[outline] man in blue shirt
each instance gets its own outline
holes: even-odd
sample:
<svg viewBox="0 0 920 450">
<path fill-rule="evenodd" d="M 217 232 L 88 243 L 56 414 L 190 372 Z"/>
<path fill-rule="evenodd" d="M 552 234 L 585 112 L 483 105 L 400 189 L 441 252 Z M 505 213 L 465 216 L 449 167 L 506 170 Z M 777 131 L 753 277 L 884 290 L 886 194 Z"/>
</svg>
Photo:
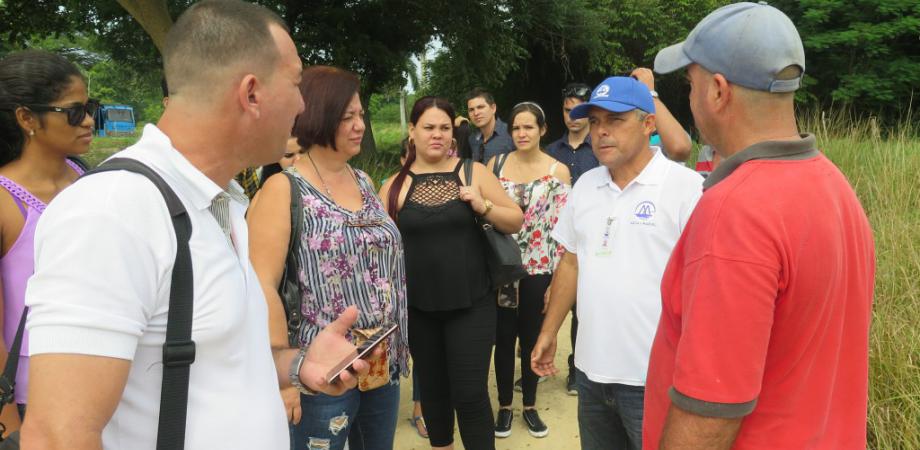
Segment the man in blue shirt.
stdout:
<svg viewBox="0 0 920 450">
<path fill-rule="evenodd" d="M 473 159 L 479 162 L 486 163 L 494 156 L 511 152 L 514 148 L 513 141 L 509 133 L 507 125 L 496 116 L 497 106 L 491 93 L 481 88 L 475 88 L 467 95 L 467 103 L 469 118 L 478 129 L 476 132 L 470 134 L 469 141 Z"/>
<path fill-rule="evenodd" d="M 567 132 L 559 139 L 545 147 L 548 154 L 568 166 L 572 179 L 573 186 L 581 174 L 595 167 L 599 164 L 593 153 L 590 140 L 590 126 L 587 118 L 571 120 L 569 114 L 572 109 L 579 104 L 586 102 L 592 90 L 589 86 L 583 83 L 570 83 L 563 90 L 563 116 Z"/>
</svg>

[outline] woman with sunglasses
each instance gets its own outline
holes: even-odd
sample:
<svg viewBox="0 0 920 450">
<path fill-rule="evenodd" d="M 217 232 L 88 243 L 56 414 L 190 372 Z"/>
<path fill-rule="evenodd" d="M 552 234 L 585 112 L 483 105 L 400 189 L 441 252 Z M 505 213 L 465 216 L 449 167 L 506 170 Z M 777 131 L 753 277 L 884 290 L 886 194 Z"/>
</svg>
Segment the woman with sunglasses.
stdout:
<svg viewBox="0 0 920 450">
<path fill-rule="evenodd" d="M 530 356 L 540 331 L 546 307 L 544 301 L 554 270 L 565 250 L 549 236 L 567 199 L 571 178 L 567 167 L 541 150 L 540 140 L 547 130 L 544 112 L 540 106 L 532 102 L 523 102 L 512 109 L 509 121 L 509 132 L 516 148 L 512 153 L 493 157 L 488 167 L 498 174 L 501 184 L 523 212 L 524 222 L 522 229 L 514 235 L 522 251 L 522 257 L 528 276 L 502 289 L 499 302 L 494 359 L 499 405 L 495 428 L 496 437 L 507 437 L 511 435 L 513 417 L 512 406 L 516 341 L 520 341 L 521 388 L 523 395 L 523 419 L 530 435 L 541 439 L 548 434 L 548 429 L 535 408 L 538 377 L 530 368 Z"/>
<path fill-rule="evenodd" d="M 422 408 L 431 446 L 435 448 L 452 448 L 455 412 L 465 449 L 494 450 L 493 417 L 487 387 L 490 355 L 495 336 L 496 293 L 491 287 L 486 262 L 486 242 L 475 220 L 474 214 L 492 223 L 500 232 L 511 233 L 519 231 L 523 214 L 505 193 L 495 176 L 480 163 L 473 163 L 471 183 L 467 183 L 463 173 L 463 160 L 449 155 L 454 131 L 454 110 L 446 100 L 434 97 L 424 97 L 417 100 L 410 115 L 409 150 L 406 161 L 399 173 L 382 188 L 381 196 L 387 203 L 388 214 L 397 221 L 406 246 L 406 278 L 409 306 L 409 335 L 414 364 L 419 376 Z"/>
<path fill-rule="evenodd" d="M 365 129 L 364 112 L 358 94 L 359 80 L 356 74 L 332 67 L 316 66 L 305 69 L 300 87 L 307 108 L 296 120 L 293 132 L 299 146 L 308 150 L 284 172 L 270 177 L 254 199 L 248 213 L 250 257 L 268 302 L 272 346 L 307 346 L 321 330 L 352 304 L 359 308 L 359 317 L 350 337 L 358 340 L 389 324 L 397 324 L 400 330 L 390 337 L 383 353 L 371 359 L 371 374 L 359 378 L 359 386 L 339 397 L 287 390 L 283 394 L 291 422 L 291 449 L 317 448 L 343 449 L 347 438 L 351 449 L 392 449 L 399 407 L 399 376 L 408 374 L 408 353 L 403 248 L 399 230 L 386 213 L 367 174 L 349 166 L 348 161 L 359 154 Z M 301 300 L 293 307 L 285 305 L 277 289 L 291 275 Z M 291 217 L 291 179 L 303 209 L 301 217 Z M 303 233 L 291 238 L 292 220 L 298 221 Z M 293 268 L 284 266 L 293 242 Z"/>
<path fill-rule="evenodd" d="M 77 67 L 63 57 L 45 51 L 25 51 L 11 54 L 0 61 L 0 285 L 0 302 L 2 306 L 2 337 L 4 346 L 0 346 L 0 367 L 4 366 L 21 321 L 25 314 L 24 297 L 27 280 L 34 272 L 33 239 L 36 225 L 47 204 L 62 190 L 74 182 L 83 172 L 82 166 L 69 158 L 88 152 L 93 135 L 95 104 L 88 99 L 86 83 Z M 29 361 L 28 354 L 28 333 L 24 332 L 22 339 L 14 390 L 17 409 L 9 405 L 0 412 L 0 422 L 5 428 L 4 435 L 17 429 L 25 409 Z"/>
</svg>

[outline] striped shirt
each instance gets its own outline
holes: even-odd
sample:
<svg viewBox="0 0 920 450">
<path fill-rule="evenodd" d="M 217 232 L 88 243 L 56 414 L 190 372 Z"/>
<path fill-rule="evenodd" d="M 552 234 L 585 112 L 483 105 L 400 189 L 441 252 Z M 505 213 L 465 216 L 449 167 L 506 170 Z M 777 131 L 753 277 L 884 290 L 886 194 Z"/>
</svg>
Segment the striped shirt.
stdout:
<svg viewBox="0 0 920 450">
<path fill-rule="evenodd" d="M 303 317 L 299 332 L 301 345 L 308 345 L 322 329 L 337 318 L 347 307 L 354 305 L 360 310 L 356 328 L 373 328 L 389 323 L 399 323 L 399 330 L 390 340 L 389 352 L 391 367 L 397 367 L 396 373 L 408 374 L 407 360 L 408 355 L 404 250 L 399 230 L 386 213 L 366 174 L 353 168 L 361 192 L 363 204 L 359 211 L 353 212 L 338 205 L 304 179 L 295 168 L 286 169 L 295 175 L 303 203 L 303 230 L 297 262 L 297 271 L 302 298 L 301 306 Z"/>
</svg>

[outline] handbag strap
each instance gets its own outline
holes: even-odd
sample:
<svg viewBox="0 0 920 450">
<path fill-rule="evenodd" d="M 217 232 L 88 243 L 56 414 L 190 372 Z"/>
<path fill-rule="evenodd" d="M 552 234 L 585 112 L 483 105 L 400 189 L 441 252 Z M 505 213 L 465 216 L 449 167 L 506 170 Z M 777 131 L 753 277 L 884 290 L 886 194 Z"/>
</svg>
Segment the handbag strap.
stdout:
<svg viewBox="0 0 920 450">
<path fill-rule="evenodd" d="M 504 153 L 496 156 L 496 161 L 493 167 L 493 172 L 496 178 L 500 178 L 503 167 L 507 160 L 509 153 Z"/>
<path fill-rule="evenodd" d="M 173 224 L 177 242 L 176 257 L 172 272 L 166 337 L 163 347 L 163 374 L 156 450 L 180 450 L 184 448 L 186 425 L 190 366 L 195 360 L 196 345 L 191 339 L 193 315 L 193 275 L 189 245 L 192 229 L 190 218 L 184 206 L 175 193 L 158 173 L 139 161 L 125 158 L 112 158 L 83 176 L 102 172 L 123 170 L 141 175 L 149 179 L 158 189 L 166 202 Z"/>
<path fill-rule="evenodd" d="M 300 191 L 295 175 L 287 171 L 282 172 L 289 180 L 290 192 L 291 233 L 289 239 L 289 245 L 279 291 L 290 282 L 296 285 L 298 281 L 296 275 L 297 254 L 299 253 L 303 226 L 303 205 Z M 302 315 L 300 307 L 300 302 L 282 295 L 281 298 L 287 319 L 288 339 L 291 345 L 295 344 L 294 340 L 302 319 Z"/>
<path fill-rule="evenodd" d="M 467 158 L 462 161 L 463 167 L 465 180 L 465 184 L 470 187 L 472 179 L 472 159 Z"/>
<path fill-rule="evenodd" d="M 13 342 L 12 343 L 4 369 L 0 378 L 0 413 L 5 405 L 14 401 L 15 382 L 19 363 L 21 346 L 27 314 L 29 309 L 28 307 L 24 307 Z"/>
</svg>

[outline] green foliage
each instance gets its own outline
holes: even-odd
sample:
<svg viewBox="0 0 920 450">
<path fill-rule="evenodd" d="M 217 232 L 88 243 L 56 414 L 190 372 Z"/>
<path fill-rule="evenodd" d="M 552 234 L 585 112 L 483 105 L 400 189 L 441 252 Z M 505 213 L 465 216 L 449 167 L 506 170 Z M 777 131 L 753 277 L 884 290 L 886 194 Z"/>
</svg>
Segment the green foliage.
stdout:
<svg viewBox="0 0 920 450">
<path fill-rule="evenodd" d="M 104 59 L 90 68 L 87 72 L 90 80 L 90 96 L 99 100 L 104 104 L 126 104 L 132 106 L 135 111 L 135 116 L 138 121 L 156 121 L 162 113 L 162 93 L 160 87 L 160 72 L 139 73 L 127 65 L 118 63 L 111 59 Z"/>
<path fill-rule="evenodd" d="M 504 1 L 498 0 L 479 2 L 465 0 L 451 3 L 444 15 L 453 19 L 440 29 L 439 37 L 446 51 L 437 56 L 429 65 L 429 81 L 422 91 L 423 95 L 436 95 L 447 98 L 455 104 L 460 104 L 468 90 L 475 86 L 500 86 L 507 75 L 527 54 L 522 44 L 523 36 L 521 27 L 516 24 L 526 22 L 526 18 L 514 15 Z"/>
<path fill-rule="evenodd" d="M 592 68 L 609 74 L 626 73 L 639 66 L 652 67 L 657 52 L 663 48 L 684 40 L 691 29 L 704 17 L 712 11 L 730 2 L 726 0 L 594 0 L 592 6 L 603 19 L 604 31 L 599 37 L 603 41 L 602 51 L 592 55 Z"/>
<path fill-rule="evenodd" d="M 781 0 L 772 3 L 789 15 L 798 28 L 806 50 L 806 90 L 799 98 L 809 103 L 826 107 L 831 104 L 848 105 L 863 113 L 906 113 L 915 94 L 920 95 L 920 5 L 916 0 L 807 0 L 799 1 Z"/>
<path fill-rule="evenodd" d="M 507 113 L 510 106 L 524 100 L 535 101 L 543 105 L 548 115 L 549 141 L 561 134 L 562 128 L 560 89 L 568 82 L 577 81 L 595 84 L 610 75 L 627 73 L 638 66 L 651 67 L 657 50 L 682 40 L 700 19 L 728 0 L 577 0 L 562 2 L 549 0 L 515 1 L 509 0 L 496 7 L 496 26 L 488 32 L 477 31 L 473 39 L 457 42 L 445 41 L 445 51 L 431 63 L 431 82 L 425 91 L 447 97 L 463 110 L 464 94 L 471 88 L 478 85 L 491 89 L 496 97 L 500 115 Z M 690 117 L 686 102 L 687 90 L 678 76 L 664 78 L 658 90 L 678 117 L 688 124 Z"/>
</svg>

